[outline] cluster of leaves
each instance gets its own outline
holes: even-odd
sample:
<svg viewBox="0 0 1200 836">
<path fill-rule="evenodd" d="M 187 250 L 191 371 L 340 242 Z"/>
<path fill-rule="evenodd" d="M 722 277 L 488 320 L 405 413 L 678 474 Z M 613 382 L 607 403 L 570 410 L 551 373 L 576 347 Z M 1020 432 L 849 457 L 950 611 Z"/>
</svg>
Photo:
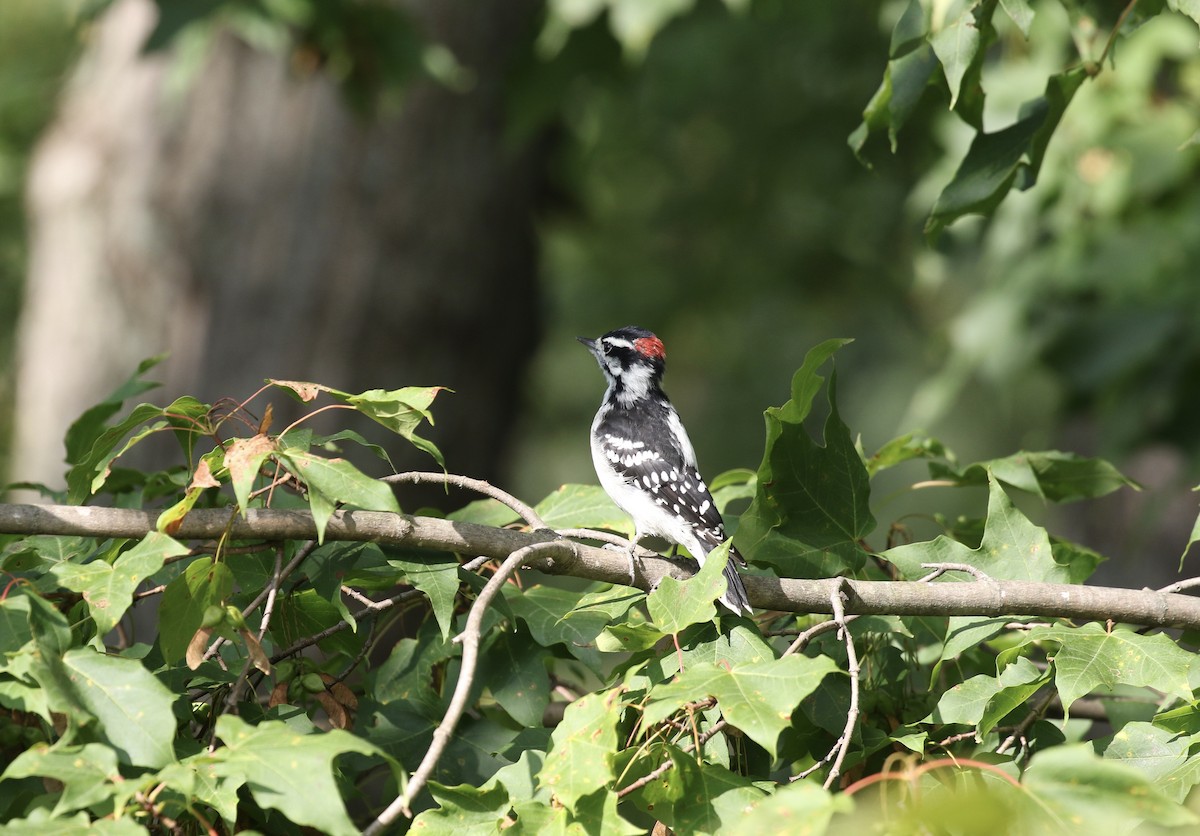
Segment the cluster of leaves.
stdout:
<svg viewBox="0 0 1200 836">
<path fill-rule="evenodd" d="M 976 132 L 954 176 L 938 197 L 926 222 L 926 233 L 933 237 L 954 220 L 966 214 L 990 214 L 1014 187 L 1024 191 L 1036 183 L 1048 146 L 1066 110 L 1084 82 L 1100 73 L 1118 38 L 1131 32 L 1144 22 L 1167 11 L 1183 13 L 1200 24 L 1200 6 L 1192 0 L 1159 0 L 1147 3 L 1131 2 L 1126 6 L 1062 0 L 1073 23 L 1072 41 L 1080 51 L 1076 58 L 1044 80 L 1044 91 L 1023 103 L 1009 125 L 989 130 L 985 127 L 984 71 L 993 45 L 1007 40 L 1011 49 L 1022 49 L 1011 41 L 1029 38 L 1036 14 L 1028 0 L 956 0 L 950 3 L 909 0 L 893 29 L 887 65 L 881 85 L 863 112 L 863 121 L 848 139 L 852 148 L 865 161 L 865 145 L 872 134 L 885 132 L 895 152 L 899 133 L 930 88 L 949 98 L 949 108 Z"/>
<path fill-rule="evenodd" d="M 456 636 L 488 570 L 486 563 L 365 543 L 230 541 L 189 548 L 170 534 L 198 504 L 228 508 L 230 517 L 264 505 L 306 508 L 320 521 L 337 505 L 398 512 L 389 490 L 327 450 L 357 435 L 314 436 L 297 424 L 272 435 L 269 416 L 251 420 L 245 403 L 213 407 L 182 398 L 165 409 L 144 404 L 110 425 L 122 402 L 145 387 L 138 377 L 71 428 L 71 492 L 106 492 L 117 505 L 165 507 L 156 530 L 137 542 L 43 535 L 8 538 L 0 557 L 7 584 L 0 606 L 0 742 L 8 764 L 0 776 L 0 812 L 13 832 L 136 832 L 166 828 L 354 833 L 403 790 L 429 749 L 459 681 L 470 675 L 469 707 L 412 808 L 423 831 L 637 833 L 660 821 L 680 832 L 715 832 L 731 825 L 780 833 L 802 820 L 813 833 L 877 822 L 1024 832 L 1194 826 L 1198 820 L 1183 802 L 1200 777 L 1191 749 L 1200 737 L 1193 695 L 1199 675 L 1191 642 L 1120 626 L 997 618 L 869 616 L 844 623 L 848 637 L 820 627 L 821 618 L 769 611 L 750 619 L 717 613 L 727 551 L 719 548 L 689 580 L 666 579 L 649 594 L 620 585 L 557 583 L 526 571 L 484 612 L 479 669 L 466 672 Z M 1101 557 L 1032 523 L 1011 497 L 1026 492 L 1052 502 L 1099 496 L 1130 483 L 1107 463 L 1051 450 L 961 466 L 933 440 L 905 437 L 865 456 L 837 411 L 834 380 L 819 373 L 844 341 L 814 347 L 793 379 L 790 401 L 767 411 L 767 445 L 759 470 L 729 473 L 712 481 L 717 504 L 747 503 L 734 539 L 757 571 L 792 577 L 920 578 L 927 563 L 965 564 L 994 578 L 1082 583 Z M 872 551 L 871 480 L 877 473 L 921 458 L 939 483 L 987 493 L 984 517 L 943 521 L 944 534 Z M 307 402 L 320 395 L 370 416 L 438 456 L 415 432 L 437 390 L 411 389 L 353 395 L 310 384 L 271 382 Z M 553 528 L 594 526 L 628 534 L 628 523 L 598 488 L 575 485 L 557 490 L 534 509 Z M 131 445 L 159 431 L 177 435 L 188 465 L 149 476 L 120 471 L 113 464 Z M 508 506 L 487 498 L 454 511 L 450 519 L 496 526 L 523 524 Z M 1090 694 L 1105 707 L 1103 724 L 1061 719 L 1064 710 Z M 806 428 L 823 391 L 828 405 L 819 441 Z M 161 599 L 157 616 L 138 617 L 143 601 Z"/>
</svg>

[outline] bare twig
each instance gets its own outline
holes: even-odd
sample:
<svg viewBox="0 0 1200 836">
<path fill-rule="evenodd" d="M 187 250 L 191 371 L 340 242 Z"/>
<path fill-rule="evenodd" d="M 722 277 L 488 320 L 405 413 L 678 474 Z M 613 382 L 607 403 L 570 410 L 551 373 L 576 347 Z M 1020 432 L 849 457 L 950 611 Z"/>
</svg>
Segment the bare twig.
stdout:
<svg viewBox="0 0 1200 836">
<path fill-rule="evenodd" d="M 266 599 L 258 636 L 260 642 L 266 634 L 273 612 L 278 590 L 283 578 L 282 569 L 283 547 L 281 543 L 276 549 L 275 564 L 271 582 L 268 587 Z"/>
<path fill-rule="evenodd" d="M 589 539 L 620 547 L 628 551 L 630 540 L 620 535 L 588 528 L 555 529 L 555 533 L 562 537 L 566 537 L 574 539 Z M 662 557 L 657 552 L 638 545 L 636 557 Z"/>
<path fill-rule="evenodd" d="M 384 477 L 381 481 L 391 484 L 442 484 L 476 492 L 495 499 L 510 508 L 523 518 L 532 529 L 544 529 L 548 527 L 533 508 L 510 494 L 483 480 L 452 474 L 437 472 L 407 472 Z"/>
<path fill-rule="evenodd" d="M 933 570 L 930 574 L 920 578 L 918 582 L 929 582 L 950 571 L 963 572 L 969 574 L 978 581 L 987 582 L 995 582 L 991 577 L 978 568 L 964 563 L 944 562 L 942 563 L 921 563 L 922 568 Z"/>
<path fill-rule="evenodd" d="M 1182 580 L 1171 584 L 1156 591 L 1163 593 L 1178 593 L 1188 589 L 1192 589 L 1200 586 L 1200 578 L 1193 578 Z"/>
<path fill-rule="evenodd" d="M 1023 739 L 1028 731 L 1037 720 L 1041 718 L 1047 709 L 1058 696 L 1057 690 L 1051 688 L 1046 695 L 1034 706 L 1030 710 L 1027 716 L 1017 725 L 1013 731 L 1001 744 L 996 750 L 996 754 L 1003 754 L 1015 744 Z"/>
<path fill-rule="evenodd" d="M 648 773 L 617 792 L 617 797 L 621 798 L 650 783 L 674 767 L 674 760 L 669 759 Z M 727 726 L 727 720 L 723 718 L 715 722 L 712 726 L 693 741 L 688 743 L 681 747 L 683 751 L 689 753 L 702 746 Z"/>
<path fill-rule="evenodd" d="M 846 755 L 859 714 L 859 677 L 860 673 L 859 662 L 853 639 L 847 626 L 842 591 L 837 589 L 831 596 L 831 604 L 834 611 L 834 622 L 839 625 L 839 631 L 844 639 L 848 661 L 848 672 L 850 679 L 850 703 L 847 713 L 846 723 L 843 732 L 834 748 L 837 753 L 833 760 L 832 767 L 823 785 L 825 789 L 829 789 L 840 774 L 842 764 Z"/>
<path fill-rule="evenodd" d="M 306 559 L 310 556 L 317 547 L 318 543 L 314 538 L 300 548 L 286 566 L 279 571 L 277 585 L 274 581 L 261 591 L 256 596 L 242 611 L 243 617 L 247 617 L 252 612 L 269 597 L 273 597 L 280 584 Z M 206 651 L 203 658 L 207 660 L 212 658 L 226 640 L 218 637 Z M 260 634 L 260 638 L 265 632 L 265 627 Z"/>
<path fill-rule="evenodd" d="M 450 702 L 442 721 L 434 731 L 430 745 L 418 768 L 414 771 L 404 790 L 363 832 L 363 836 L 371 836 L 382 831 L 402 814 L 411 818 L 410 806 L 414 797 L 422 790 L 449 742 L 457 723 L 465 709 L 476 671 L 483 619 L 492 600 L 511 575 L 536 551 L 556 545 L 552 543 L 537 543 L 517 550 L 504 561 L 481 591 L 470 609 L 463 632 L 455 640 L 463 645 L 459 676 Z"/>
<path fill-rule="evenodd" d="M 783 652 L 782 656 L 786 656 L 803 651 L 814 638 L 824 633 L 842 626 L 835 620 L 819 622 L 819 623 L 801 632 L 788 648 Z M 843 625 L 848 624 L 860 616 L 854 615 L 847 615 L 843 620 Z"/>
<path fill-rule="evenodd" d="M 361 622 L 375 617 L 400 603 L 420 597 L 423 593 L 417 589 L 409 589 L 380 601 L 374 601 L 360 610 L 351 614 L 354 622 Z M 272 664 L 297 653 L 341 631 L 351 627 L 351 621 L 342 620 L 315 634 L 299 640 L 284 650 L 272 656 L 270 660 Z M 475 571 L 490 560 L 487 556 L 475 558 L 459 567 L 466 571 Z"/>
</svg>

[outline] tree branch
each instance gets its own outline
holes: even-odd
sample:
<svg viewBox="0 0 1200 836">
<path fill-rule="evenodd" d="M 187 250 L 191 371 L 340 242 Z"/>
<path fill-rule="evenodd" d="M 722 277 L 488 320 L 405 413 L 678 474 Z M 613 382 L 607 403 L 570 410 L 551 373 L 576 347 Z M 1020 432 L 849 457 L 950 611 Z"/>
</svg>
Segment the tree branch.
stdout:
<svg viewBox="0 0 1200 836">
<path fill-rule="evenodd" d="M 748 575 L 744 576 L 751 603 L 757 607 L 781 611 L 831 614 L 830 594 L 839 586 L 846 594 L 846 614 L 1018 616 L 1025 615 L 1114 621 L 1156 627 L 1200 628 L 1200 598 L 1175 593 L 1020 581 L 1002 581 L 929 584 L 883 581 L 778 579 Z M 369 541 L 410 548 L 502 558 L 533 544 L 555 542 L 530 557 L 527 565 L 550 574 L 567 575 L 616 584 L 629 584 L 626 555 L 561 539 L 549 531 L 526 532 L 432 518 L 363 511 L 337 511 L 330 518 L 325 534 L 325 541 Z M 0 533 L 67 535 L 107 538 L 141 538 L 154 529 L 157 512 L 85 506 L 0 505 Z M 229 526 L 229 539 L 315 539 L 317 530 L 308 511 L 255 509 L 229 523 L 228 509 L 203 509 L 190 512 L 173 536 L 184 541 L 218 538 Z M 686 570 L 663 558 L 645 558 L 641 563 L 637 586 L 647 590 L 666 576 L 687 577 Z"/>
</svg>

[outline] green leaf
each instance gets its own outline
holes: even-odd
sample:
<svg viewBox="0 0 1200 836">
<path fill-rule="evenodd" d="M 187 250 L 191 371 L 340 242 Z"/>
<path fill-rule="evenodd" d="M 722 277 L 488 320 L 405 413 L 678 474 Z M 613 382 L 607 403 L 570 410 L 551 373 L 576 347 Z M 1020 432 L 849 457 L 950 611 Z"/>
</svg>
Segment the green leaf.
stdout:
<svg viewBox="0 0 1200 836">
<path fill-rule="evenodd" d="M 479 673 L 479 679 L 505 711 L 520 725 L 539 728 L 550 696 L 550 680 L 546 668 L 550 655 L 546 650 L 535 645 L 524 631 L 504 632 L 493 641 L 482 658 Z"/>
<path fill-rule="evenodd" d="M 395 468 L 386 449 L 379 445 L 367 441 L 360 433 L 347 429 L 328 435 L 314 436 L 312 440 L 312 446 L 321 447 L 328 450 L 335 451 L 341 449 L 337 442 L 350 441 L 370 451 L 378 458 L 385 462 L 394 470 Z"/>
<path fill-rule="evenodd" d="M 420 560 L 401 557 L 389 557 L 387 563 L 403 572 L 406 580 L 427 596 L 443 637 L 447 638 L 453 626 L 454 612 L 459 586 L 459 562 L 451 556 L 438 554 L 423 555 Z"/>
<path fill-rule="evenodd" d="M 840 813 L 850 813 L 853 809 L 853 799 L 843 794 L 832 795 L 813 781 L 794 781 L 782 786 L 767 798 L 758 803 L 738 824 L 745 833 L 790 833 L 801 827 L 807 832 L 814 834 L 825 833 L 833 816 Z"/>
<path fill-rule="evenodd" d="M 1006 716 L 1033 696 L 1049 680 L 1049 674 L 1040 670 L 1028 659 L 1019 658 L 995 677 L 984 674 L 972 677 L 952 687 L 943 693 L 932 715 L 933 722 L 977 726 L 977 737 L 983 738 Z"/>
<path fill-rule="evenodd" d="M 508 584 L 504 589 L 505 599 L 515 615 L 525 621 L 535 641 L 546 648 L 559 643 L 565 645 L 576 657 L 593 664 L 598 658 L 594 644 L 596 638 L 611 620 L 603 610 L 593 610 L 577 613 L 573 611 L 579 595 L 567 590 L 538 585 L 520 592 Z"/>
<path fill-rule="evenodd" d="M 429 782 L 428 789 L 439 806 L 422 812 L 412 822 L 412 831 L 427 836 L 476 836 L 486 836 L 497 833 L 510 806 L 509 795 L 503 786 L 479 788 L 466 784 L 448 788 L 436 782 Z"/>
<path fill-rule="evenodd" d="M 534 509 L 550 529 L 574 528 L 598 528 L 617 532 L 630 536 L 634 534 L 632 520 L 612 502 L 604 490 L 598 486 L 572 484 L 562 486 L 540 502 Z"/>
<path fill-rule="evenodd" d="M 302 588 L 290 594 L 278 596 L 275 617 L 271 620 L 269 633 L 281 647 L 286 647 L 305 637 L 317 634 L 343 621 L 343 615 L 335 605 L 312 588 Z M 338 652 L 353 658 L 357 653 L 363 639 L 345 629 L 330 635 L 318 642 L 317 646 L 328 653 Z"/>
<path fill-rule="evenodd" d="M 616 751 L 618 740 L 616 726 L 623 709 L 619 690 L 589 694 L 570 704 L 566 709 L 562 720 L 552 733 L 551 744 L 543 769 L 538 777 L 538 786 L 551 791 L 559 803 L 576 812 L 576 804 L 583 796 L 607 786 L 614 778 L 610 758 Z"/>
<path fill-rule="evenodd" d="M 241 778 L 259 806 L 280 811 L 288 820 L 334 836 L 358 834 L 358 830 L 347 814 L 333 773 L 335 757 L 350 752 L 376 757 L 384 756 L 383 752 L 366 740 L 337 729 L 317 734 L 301 734 L 280 721 L 264 721 L 253 727 L 234 715 L 224 714 L 217 720 L 217 735 L 226 745 L 210 755 L 215 773 L 219 776 Z"/>
<path fill-rule="evenodd" d="M 1010 18 L 1017 26 L 1024 37 L 1029 38 L 1031 24 L 1034 16 L 1034 12 L 1027 0 L 999 0 L 1001 6 Z"/>
<path fill-rule="evenodd" d="M 318 532 L 318 540 L 322 542 L 326 524 L 336 504 L 342 503 L 365 510 L 402 513 L 390 486 L 365 474 L 345 459 L 329 459 L 294 448 L 287 448 L 276 454 L 279 461 L 308 487 L 310 505 Z"/>
<path fill-rule="evenodd" d="M 889 61 L 880 86 L 863 111 L 863 121 L 849 136 L 847 142 L 861 163 L 871 167 L 865 151 L 867 141 L 871 134 L 886 129 L 892 153 L 897 151 L 899 131 L 915 111 L 931 81 L 937 73 L 939 62 L 929 43 L 922 42 L 919 47 Z"/>
<path fill-rule="evenodd" d="M 1129 722 L 1107 742 L 1098 742 L 1097 746 L 1105 759 L 1133 766 L 1154 783 L 1155 788 L 1176 802 L 1184 802 L 1193 787 L 1200 783 L 1200 758 L 1190 757 L 1191 750 L 1200 740 L 1197 735 L 1181 735 L 1147 722 Z"/>
<path fill-rule="evenodd" d="M 84 565 L 68 562 L 58 564 L 52 571 L 64 587 L 82 594 L 100 635 L 104 636 L 115 627 L 132 602 L 133 594 L 140 583 L 161 569 L 167 558 L 188 554 L 189 548 L 165 534 L 151 532 L 135 546 L 121 554 L 112 565 L 102 560 L 94 560 Z"/>
<path fill-rule="evenodd" d="M 38 776 L 60 782 L 63 786 L 55 808 L 58 813 L 72 812 L 99 804 L 112 796 L 116 790 L 115 782 L 121 781 L 116 752 L 107 746 L 92 742 L 81 746 L 60 746 L 53 748 L 40 743 L 17 755 L 0 776 L 0 780 Z"/>
<path fill-rule="evenodd" d="M 91 451 L 97 440 L 105 433 L 107 420 L 117 413 L 124 402 L 160 385 L 159 383 L 140 380 L 143 374 L 163 360 L 168 355 L 162 354 L 142 361 L 133 375 L 103 401 L 87 410 L 70 425 L 65 437 L 66 461 L 73 465 L 82 463 Z"/>
<path fill-rule="evenodd" d="M 993 618 L 966 616 L 951 616 L 948 620 L 945 642 L 943 646 L 939 663 L 956 658 L 962 653 L 979 646 L 1005 631 L 1006 625 L 1014 621 L 1013 617 L 997 617 Z"/>
<path fill-rule="evenodd" d="M 867 471 L 871 477 L 882 471 L 916 458 L 947 458 L 951 455 L 942 444 L 935 439 L 907 434 L 891 440 L 878 449 L 866 462 Z"/>
<path fill-rule="evenodd" d="M 741 829 L 744 812 L 767 795 L 746 779 L 719 765 L 697 762 L 695 755 L 686 753 L 672 745 L 663 747 L 675 765 L 674 772 L 668 779 L 647 784 L 639 793 L 640 803 L 670 828 L 681 833 L 719 833 L 723 827 Z"/>
<path fill-rule="evenodd" d="M 1025 772 L 1022 783 L 1035 798 L 1040 809 L 1031 810 L 1042 822 L 1047 811 L 1061 822 L 1070 822 L 1072 831 L 1080 833 L 1095 832 L 1114 833 L 1127 832 L 1144 822 L 1168 826 L 1196 825 L 1197 819 L 1193 814 L 1158 791 L 1147 777 L 1131 766 L 1098 758 L 1087 745 L 1060 745 L 1038 752 Z M 1042 829 L 1023 826 L 1025 822 L 1013 822 L 1015 832 L 1032 832 Z"/>
<path fill-rule="evenodd" d="M 957 470 L 937 462 L 930 462 L 930 478 L 953 482 L 957 486 L 982 486 L 988 483 L 990 476 L 1010 486 L 1054 502 L 1064 502 L 1077 499 L 1102 497 L 1122 487 L 1141 488 L 1136 482 L 1120 473 L 1113 465 L 1103 459 L 1082 457 L 1076 454 L 1052 450 L 1035 452 L 1022 451 L 1006 457 L 971 464 Z"/>
<path fill-rule="evenodd" d="M 687 703 L 708 696 L 715 697 L 725 718 L 775 757 L 777 740 L 783 729 L 790 725 L 792 713 L 796 706 L 815 689 L 828 674 L 839 669 L 830 658 L 793 655 L 767 661 L 741 664 L 729 669 L 710 664 L 691 665 L 672 682 L 655 686 L 644 708 L 643 720 L 646 725 L 656 725 Z"/>
<path fill-rule="evenodd" d="M 983 538 L 980 547 L 974 550 L 942 534 L 933 541 L 908 544 L 884 551 L 880 556 L 898 567 L 905 576 L 911 579 L 928 573 L 922 563 L 964 563 L 978 568 L 993 578 L 1068 583 L 1071 575 L 1069 567 L 1062 566 L 1054 558 L 1052 547 L 1045 529 L 1032 524 L 1016 507 L 997 480 L 990 483 L 988 511 Z M 942 581 L 955 582 L 943 576 Z"/>
<path fill-rule="evenodd" d="M 172 708 L 175 697 L 138 661 L 101 654 L 90 648 L 74 648 L 63 656 L 63 665 L 80 701 L 100 723 L 99 730 L 117 751 L 122 762 L 154 768 L 161 767 L 174 760 L 173 741 L 176 723 Z"/>
<path fill-rule="evenodd" d="M 1183 570 L 1183 563 L 1188 553 L 1193 545 L 1200 540 L 1200 515 L 1198 515 L 1196 520 L 1193 524 L 1191 533 L 1183 551 L 1180 556 L 1179 565 L 1179 571 Z M 1200 487 L 1192 489 L 1197 491 Z"/>
<path fill-rule="evenodd" d="M 723 574 L 729 558 L 729 548 L 726 542 L 708 554 L 698 573 L 691 578 L 681 581 L 669 576 L 664 576 L 656 588 L 647 595 L 647 605 L 650 616 L 656 626 L 666 634 L 678 634 L 691 624 L 712 621 L 715 615 L 714 601 L 726 592 L 727 583 Z"/>
<path fill-rule="evenodd" d="M 792 398 L 781 407 L 766 410 L 767 437 L 763 460 L 759 468 L 755 500 L 741 518 L 734 543 L 749 560 L 771 566 L 785 577 L 830 577 L 848 569 L 857 570 L 865 563 L 865 554 L 857 542 L 874 528 L 875 522 L 869 507 L 869 477 L 850 434 L 837 412 L 834 377 L 828 384 L 829 414 L 823 431 L 824 446 L 818 445 L 809 435 L 803 424 L 824 381 L 816 372 L 847 340 L 828 340 L 811 350 L 792 380 Z"/>
<path fill-rule="evenodd" d="M 1067 106 L 1087 76 L 1086 68 L 1078 67 L 1050 77 L 1043 96 L 1025 103 L 1015 123 L 999 131 L 978 133 L 954 177 L 938 197 L 924 229 L 928 238 L 934 239 L 946 225 L 965 214 L 986 214 L 995 208 L 1015 184 L 1022 191 L 1034 185 L 1048 144 Z"/>
<path fill-rule="evenodd" d="M 1117 684 L 1150 687 L 1185 700 L 1191 699 L 1189 676 L 1195 656 L 1182 649 L 1165 634 L 1143 635 L 1127 630 L 1118 629 L 1108 632 L 1099 624 L 1093 622 L 1076 627 L 1058 625 L 1035 628 L 1025 635 L 1022 645 L 1037 642 L 1050 641 L 1059 644 L 1053 656 L 1055 680 L 1063 706 L 1069 707 L 1078 698 L 1096 689 L 1110 690 Z M 1017 651 L 1020 647 L 1004 652 L 1009 654 Z"/>
<path fill-rule="evenodd" d="M 1170 9 L 1190 17 L 1195 23 L 1200 24 L 1200 0 L 1167 0 L 1167 4 Z"/>
<path fill-rule="evenodd" d="M 438 448 L 431 442 L 415 433 L 422 420 L 427 420 L 432 426 L 433 418 L 428 408 L 440 391 L 448 391 L 443 387 L 407 387 L 396 390 L 375 389 L 356 395 L 346 395 L 335 390 L 328 390 L 335 396 L 382 425 L 405 438 L 420 449 L 428 453 L 444 468 L 444 459 Z"/>
<path fill-rule="evenodd" d="M 503 527 L 520 520 L 520 516 L 508 506 L 492 498 L 484 498 L 470 503 L 446 515 L 447 520 L 468 522 L 496 527 Z"/>
<path fill-rule="evenodd" d="M 222 605 L 233 591 L 233 577 L 228 567 L 207 557 L 202 557 L 189 564 L 181 575 L 169 583 L 164 591 L 159 613 L 159 643 L 165 662 L 175 664 L 182 659 L 195 632 L 200 628 L 204 613 L 209 606 Z"/>
<path fill-rule="evenodd" d="M 101 818 L 93 821 L 88 814 L 81 812 L 70 818 L 57 816 L 44 808 L 35 808 L 25 818 L 8 820 L 4 824 L 4 836 L 78 836 L 145 836 L 147 830 L 128 816 L 118 819 Z"/>
<path fill-rule="evenodd" d="M 972 6 L 965 9 L 956 17 L 948 22 L 930 38 L 930 44 L 942 66 L 950 92 L 950 108 L 954 109 L 958 100 L 960 88 L 964 77 L 979 53 L 981 42 L 980 30 L 976 22 L 975 13 L 976 7 Z"/>
</svg>

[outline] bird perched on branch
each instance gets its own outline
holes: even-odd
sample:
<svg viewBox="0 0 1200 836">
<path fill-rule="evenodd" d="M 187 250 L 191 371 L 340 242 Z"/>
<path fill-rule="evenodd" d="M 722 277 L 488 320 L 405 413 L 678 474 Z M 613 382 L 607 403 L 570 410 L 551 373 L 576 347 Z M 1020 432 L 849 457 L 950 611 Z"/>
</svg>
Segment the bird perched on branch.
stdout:
<svg viewBox="0 0 1200 836">
<path fill-rule="evenodd" d="M 660 386 L 665 369 L 665 349 L 658 337 L 646 329 L 630 326 L 608 332 L 598 339 L 578 338 L 594 355 L 609 385 L 591 427 L 591 454 L 601 485 L 617 505 L 635 521 L 635 535 L 630 544 L 631 576 L 637 543 L 643 536 L 657 536 L 684 547 L 702 565 L 706 556 L 726 539 L 723 520 L 698 470 L 693 447 L 677 413 Z M 720 601 L 735 614 L 748 614 L 752 611 L 736 565 L 746 563 L 731 545 L 724 575 L 728 586 Z"/>
</svg>

